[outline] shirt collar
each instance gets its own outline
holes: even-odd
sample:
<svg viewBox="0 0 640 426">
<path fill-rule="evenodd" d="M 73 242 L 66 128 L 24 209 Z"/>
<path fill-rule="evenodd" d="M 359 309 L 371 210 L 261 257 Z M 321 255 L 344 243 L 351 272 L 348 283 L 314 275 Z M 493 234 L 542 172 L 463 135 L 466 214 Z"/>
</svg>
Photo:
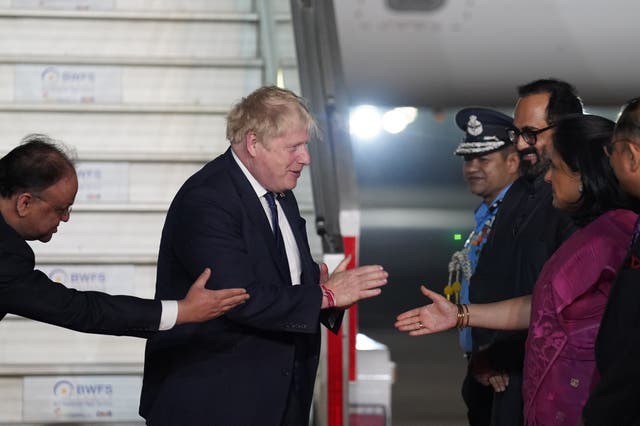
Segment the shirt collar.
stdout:
<svg viewBox="0 0 640 426">
<path fill-rule="evenodd" d="M 474 214 L 476 222 L 484 221 L 488 216 L 493 214 L 497 211 L 497 207 L 501 202 L 512 184 L 510 184 L 504 187 L 493 201 L 491 205 L 487 205 L 484 201 L 476 210 Z"/>
<path fill-rule="evenodd" d="M 231 148 L 231 151 L 233 158 L 249 182 L 256 194 L 258 198 L 263 197 L 268 191 L 257 181 Z"/>
</svg>

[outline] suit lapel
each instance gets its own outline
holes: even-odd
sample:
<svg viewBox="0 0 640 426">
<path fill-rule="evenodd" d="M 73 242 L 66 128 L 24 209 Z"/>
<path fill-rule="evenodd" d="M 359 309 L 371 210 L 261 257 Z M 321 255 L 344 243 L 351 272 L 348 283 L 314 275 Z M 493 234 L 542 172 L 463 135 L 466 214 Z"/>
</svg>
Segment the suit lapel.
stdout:
<svg viewBox="0 0 640 426">
<path fill-rule="evenodd" d="M 306 284 L 310 283 L 317 284 L 317 280 L 314 278 L 313 269 L 314 262 L 309 251 L 309 245 L 304 224 L 304 220 L 300 214 L 296 199 L 292 191 L 286 191 L 284 197 L 279 198 L 283 210 L 291 227 L 298 248 L 302 271 L 301 284 Z"/>
<path fill-rule="evenodd" d="M 249 219 L 259 231 L 262 238 L 266 241 L 271 257 L 274 261 L 284 283 L 291 285 L 291 277 L 289 271 L 287 260 L 281 255 L 276 246 L 272 229 L 263 207 L 253 188 L 231 154 L 230 147 L 225 154 L 229 165 L 228 169 L 238 191 L 241 201 L 245 207 L 245 211 Z M 299 237 L 296 236 L 296 242 Z"/>
</svg>

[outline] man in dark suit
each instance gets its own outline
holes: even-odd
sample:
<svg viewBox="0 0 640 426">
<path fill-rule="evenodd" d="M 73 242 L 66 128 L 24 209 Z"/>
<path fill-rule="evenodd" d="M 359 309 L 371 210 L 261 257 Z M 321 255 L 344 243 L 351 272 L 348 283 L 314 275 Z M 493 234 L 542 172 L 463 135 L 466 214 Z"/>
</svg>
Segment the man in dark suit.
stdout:
<svg viewBox="0 0 640 426">
<path fill-rule="evenodd" d="M 203 288 L 211 272 L 202 273 L 183 300 L 162 302 L 127 296 L 113 296 L 98 292 L 69 289 L 52 281 L 42 272 L 34 269 L 35 263 L 34 253 L 25 240 L 38 240 L 46 243 L 51 239 L 61 221 L 68 222 L 78 186 L 75 168 L 70 158 L 45 135 L 32 135 L 0 160 L 0 319 L 9 313 L 79 331 L 91 333 L 148 337 L 160 330 L 172 328 L 174 324 L 208 320 L 224 313 L 248 298 L 244 288 L 213 292 Z"/>
<path fill-rule="evenodd" d="M 555 123 L 564 115 L 582 113 L 582 104 L 573 87 L 565 82 L 553 79 L 540 79 L 518 87 L 519 98 L 514 113 L 514 130 L 509 134 L 520 155 L 521 176 L 513 185 L 504 199 L 470 286 L 470 300 L 475 303 L 489 303 L 531 294 L 538 275 L 546 261 L 572 232 L 575 228 L 567 214 L 552 207 L 551 186 L 543 180 L 550 163 L 546 150 L 550 144 Z M 475 348 L 470 368 L 481 373 L 494 390 L 490 425 L 495 426 L 523 424 L 523 406 L 521 390 L 526 331 L 498 331 L 475 327 L 472 332 L 474 341 L 480 344 Z"/>
<path fill-rule="evenodd" d="M 640 218 L 635 227 L 628 253 L 611 290 L 604 315 L 602 319 L 595 346 L 595 356 L 599 378 L 591 386 L 591 394 L 582 412 L 583 424 L 587 426 L 640 425 L 640 406 L 637 401 L 640 391 Z M 610 143 L 604 146 L 604 150 L 623 190 L 631 196 L 636 202 L 640 201 L 640 98 L 634 98 L 625 104 L 617 121 L 613 137 Z"/>
<path fill-rule="evenodd" d="M 582 104 L 573 87 L 564 81 L 552 79 L 539 79 L 518 87 L 519 98 L 514 111 L 514 124 L 516 129 L 510 134 L 520 156 L 521 177 L 514 183 L 505 198 L 491 235 L 476 271 L 477 275 L 471 286 L 471 300 L 475 303 L 488 303 L 531 294 L 538 276 L 545 262 L 574 231 L 575 227 L 567 214 L 553 207 L 551 187 L 543 178 L 551 162 L 546 151 L 551 142 L 555 124 L 563 116 L 582 113 Z M 485 370 L 495 391 L 492 410 L 492 426 L 515 425 L 524 423 L 521 390 L 525 343 L 528 331 L 498 331 L 479 328 L 473 328 L 474 339 L 483 343 L 476 354 L 474 364 Z"/>
<path fill-rule="evenodd" d="M 335 331 L 340 327 L 343 309 L 364 298 L 378 295 L 388 276 L 381 266 L 366 266 L 346 271 L 346 258 L 329 278 L 325 264 L 320 269 L 312 259 L 302 218 L 293 191 L 302 170 L 311 161 L 306 146 L 316 125 L 302 99 L 289 91 L 275 87 L 263 87 L 240 101 L 227 116 L 227 135 L 232 147 L 187 180 L 174 199 L 165 222 L 159 256 L 156 298 L 179 297 L 187 291 L 189 275 L 209 266 L 214 272 L 213 284 L 218 289 L 240 284 L 251 294 L 250 300 L 219 318 L 196 326 L 187 326 L 147 341 L 140 412 L 150 425 L 304 425 L 308 422 L 320 347 L 320 322 Z"/>
<path fill-rule="evenodd" d="M 519 152 L 521 175 L 513 184 L 504 198 L 469 285 L 469 300 L 474 303 L 489 303 L 519 297 L 529 298 L 544 263 L 576 228 L 567 214 L 553 207 L 551 187 L 543 178 L 551 162 L 546 151 L 552 142 L 553 129 L 558 120 L 568 114 L 582 114 L 582 103 L 571 84 L 556 79 L 539 79 L 517 88 L 519 96 L 514 113 L 514 129 L 509 131 L 509 138 Z M 494 391 L 489 424 L 493 426 L 511 426 L 523 424 L 522 378 L 527 331 L 498 331 L 473 326 L 472 333 L 474 348 L 469 368 L 471 373 L 491 385 Z M 426 330 L 421 325 L 427 321 L 420 321 L 420 313 L 426 314 L 431 308 L 424 307 L 407 311 L 399 316 L 396 327 L 413 335 L 427 334 L 438 330 Z M 424 295 L 432 294 L 423 288 Z M 415 328 L 418 321 L 421 327 Z"/>
</svg>

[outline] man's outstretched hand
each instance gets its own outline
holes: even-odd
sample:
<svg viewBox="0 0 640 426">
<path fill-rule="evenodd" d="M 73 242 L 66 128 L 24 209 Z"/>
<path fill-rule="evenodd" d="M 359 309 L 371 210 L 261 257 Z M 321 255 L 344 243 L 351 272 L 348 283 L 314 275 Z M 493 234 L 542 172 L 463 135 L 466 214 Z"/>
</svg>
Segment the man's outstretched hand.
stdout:
<svg viewBox="0 0 640 426">
<path fill-rule="evenodd" d="M 377 296 L 382 293 L 381 287 L 387 284 L 388 273 L 379 265 L 369 265 L 347 270 L 347 267 L 351 259 L 350 255 L 342 260 L 333 273 L 329 277 L 327 265 L 323 263 L 320 270 L 320 283 L 332 291 L 335 297 L 335 308 L 345 309 L 349 307 L 360 300 Z"/>
<path fill-rule="evenodd" d="M 244 288 L 236 288 L 217 290 L 211 290 L 204 288 L 211 274 L 211 270 L 207 267 L 191 286 L 185 298 L 178 301 L 178 313 L 176 324 L 195 322 L 201 322 L 216 318 L 222 315 L 231 309 L 245 302 L 250 297 Z"/>
</svg>

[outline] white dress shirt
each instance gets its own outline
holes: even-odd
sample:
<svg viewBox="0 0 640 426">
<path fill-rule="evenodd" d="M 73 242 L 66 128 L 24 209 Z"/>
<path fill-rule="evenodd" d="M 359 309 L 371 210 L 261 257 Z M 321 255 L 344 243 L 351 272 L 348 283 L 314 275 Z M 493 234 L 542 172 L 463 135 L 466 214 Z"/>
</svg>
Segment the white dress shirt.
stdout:
<svg viewBox="0 0 640 426">
<path fill-rule="evenodd" d="M 299 250 L 289 223 L 277 197 L 276 199 L 278 218 L 280 231 L 284 242 L 291 279 L 292 286 L 301 284 L 301 264 Z M 233 157 L 243 173 L 247 178 L 261 203 L 267 218 L 273 230 L 271 213 L 266 199 L 264 196 L 268 191 L 256 180 L 232 150 Z"/>
</svg>

